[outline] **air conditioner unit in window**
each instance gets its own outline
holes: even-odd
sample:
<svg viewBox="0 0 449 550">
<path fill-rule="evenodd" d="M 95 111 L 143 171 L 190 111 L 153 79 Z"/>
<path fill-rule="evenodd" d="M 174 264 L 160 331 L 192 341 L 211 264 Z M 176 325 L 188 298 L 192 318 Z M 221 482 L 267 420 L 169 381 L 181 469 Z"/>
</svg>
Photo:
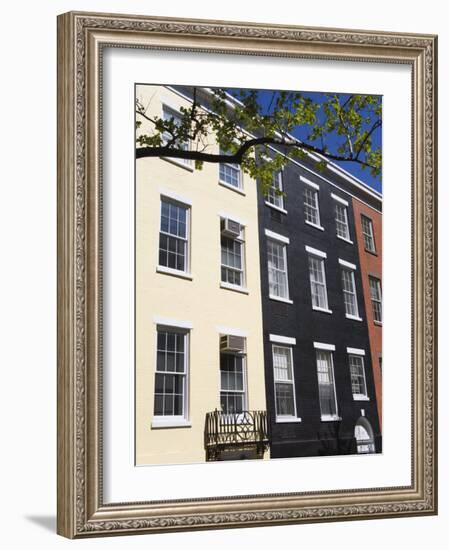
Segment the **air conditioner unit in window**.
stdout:
<svg viewBox="0 0 449 550">
<path fill-rule="evenodd" d="M 224 352 L 237 353 L 243 353 L 245 350 L 245 338 L 243 337 L 231 335 L 224 335 L 220 337 L 220 351 Z"/>
<path fill-rule="evenodd" d="M 239 223 L 227 218 L 221 220 L 221 231 L 222 235 L 229 236 L 227 237 L 235 238 L 239 237 L 241 231 L 241 227 Z"/>
</svg>

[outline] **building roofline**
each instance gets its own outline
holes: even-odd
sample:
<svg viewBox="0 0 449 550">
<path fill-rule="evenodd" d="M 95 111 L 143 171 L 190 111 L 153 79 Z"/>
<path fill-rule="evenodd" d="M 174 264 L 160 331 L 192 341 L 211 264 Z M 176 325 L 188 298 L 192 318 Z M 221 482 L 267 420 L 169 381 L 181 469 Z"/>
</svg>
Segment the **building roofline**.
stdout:
<svg viewBox="0 0 449 550">
<path fill-rule="evenodd" d="M 382 194 L 345 170 L 335 163 L 318 153 L 313 153 L 309 151 L 305 151 L 308 156 L 314 160 L 322 160 L 326 161 L 327 167 L 341 177 L 356 187 L 382 203 L 383 202 L 383 198 Z M 268 144 L 268 148 L 288 158 L 289 161 L 314 174 L 322 179 L 327 183 L 332 183 L 332 182 L 319 173 L 295 159 L 292 159 L 274 147 Z M 175 86 L 165 85 L 164 87 L 175 93 L 185 99 L 191 101 L 191 98 L 190 98 L 175 88 Z M 227 92 L 225 92 L 231 107 L 233 102 L 242 105 L 244 104 Z M 212 88 L 208 87 L 202 87 L 208 94 L 212 93 Z M 244 130 L 247 135 L 253 137 L 248 131 Z M 293 139 L 298 140 L 295 136 L 287 135 Z M 204 106 L 202 107 L 210 111 L 211 110 Z"/>
</svg>

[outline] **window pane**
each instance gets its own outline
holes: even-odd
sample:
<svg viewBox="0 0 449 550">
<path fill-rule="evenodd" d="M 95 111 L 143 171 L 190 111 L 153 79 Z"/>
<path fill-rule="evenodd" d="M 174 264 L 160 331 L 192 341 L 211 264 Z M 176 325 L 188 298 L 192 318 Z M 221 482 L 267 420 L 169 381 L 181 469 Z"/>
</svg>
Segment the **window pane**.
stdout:
<svg viewBox="0 0 449 550">
<path fill-rule="evenodd" d="M 226 413 L 234 413 L 243 412 L 245 405 L 244 369 L 244 356 L 231 354 L 220 353 L 220 400 L 222 411 Z"/>
<path fill-rule="evenodd" d="M 276 403 L 276 414 L 279 416 L 283 415 L 290 416 L 295 416 L 294 398 L 293 395 L 294 388 L 292 384 L 276 383 L 275 385 L 276 397 L 275 395 Z"/>
<path fill-rule="evenodd" d="M 347 209 L 344 205 L 337 203 L 335 204 L 336 224 L 336 231 L 338 236 L 344 239 L 349 240 L 349 231 L 347 215 Z"/>
<path fill-rule="evenodd" d="M 364 369 L 363 357 L 355 355 L 349 355 L 349 361 L 351 378 L 352 394 L 362 395 L 367 396 Z"/>
<path fill-rule="evenodd" d="M 269 286 L 269 291 L 270 295 L 284 298 L 288 298 L 287 271 L 285 257 L 285 245 L 268 239 L 267 244 Z"/>
<path fill-rule="evenodd" d="M 321 224 L 320 223 L 318 204 L 318 192 L 311 188 L 306 185 L 304 188 L 304 212 L 305 220 L 313 224 L 317 225 Z"/>
<path fill-rule="evenodd" d="M 356 296 L 355 285 L 354 273 L 350 270 L 342 269 L 342 284 L 344 301 L 346 314 L 354 316 L 358 316 L 358 308 Z"/>
<path fill-rule="evenodd" d="M 361 217 L 362 229 L 364 240 L 365 249 L 371 252 L 375 252 L 374 238 L 372 221 L 367 217 L 362 215 Z"/>
<path fill-rule="evenodd" d="M 167 330 L 159 329 L 157 337 L 157 357 L 155 379 L 155 389 L 154 412 L 155 416 L 183 416 L 184 410 L 185 372 L 185 342 L 186 334 Z"/>
<path fill-rule="evenodd" d="M 318 376 L 319 394 L 321 413 L 324 416 L 336 416 L 337 412 L 334 377 L 333 375 L 332 358 L 331 353 L 326 351 L 317 351 L 317 370 Z"/>
<path fill-rule="evenodd" d="M 241 175 L 240 166 L 236 164 L 220 163 L 219 168 L 219 177 L 220 181 L 237 188 L 241 188 Z M 220 149 L 220 154 L 229 154 L 229 152 Z"/>
<path fill-rule="evenodd" d="M 309 255 L 309 273 L 311 286 L 312 306 L 326 309 L 328 308 L 327 295 L 324 268 L 324 260 Z"/>
<path fill-rule="evenodd" d="M 161 204 L 161 220 L 159 246 L 159 265 L 173 269 L 184 271 L 186 270 L 187 232 L 187 208 L 162 199 Z"/>
<path fill-rule="evenodd" d="M 268 189 L 268 193 L 266 198 L 267 202 L 276 206 L 280 208 L 284 208 L 283 201 L 283 196 L 279 193 L 282 192 L 282 176 L 280 172 L 276 172 L 273 177 L 273 182 L 272 186 Z"/>
<path fill-rule="evenodd" d="M 382 308 L 381 285 L 380 280 L 373 277 L 369 277 L 370 292 L 372 304 L 373 312 L 373 316 L 374 320 L 378 322 L 382 322 Z"/>
</svg>

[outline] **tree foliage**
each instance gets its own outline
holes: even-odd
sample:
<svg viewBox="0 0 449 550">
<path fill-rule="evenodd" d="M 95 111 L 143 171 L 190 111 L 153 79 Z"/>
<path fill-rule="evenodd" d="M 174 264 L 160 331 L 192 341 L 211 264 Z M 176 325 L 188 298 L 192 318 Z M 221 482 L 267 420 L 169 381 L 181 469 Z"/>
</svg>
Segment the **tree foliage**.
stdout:
<svg viewBox="0 0 449 550">
<path fill-rule="evenodd" d="M 379 96 L 366 95 L 320 94 L 319 102 L 312 94 L 285 91 L 261 92 L 257 90 L 238 90 L 231 101 L 229 93 L 223 88 L 210 89 L 207 110 L 197 99 L 200 89 L 192 88 L 192 104 L 187 108 L 181 108 L 179 117 L 168 117 L 150 116 L 148 106 L 137 100 L 136 105 L 136 124 L 139 129 L 145 120 L 151 131 L 138 133 L 136 140 L 136 158 L 159 156 L 194 160 L 196 169 L 201 169 L 204 162 L 224 162 L 240 165 L 243 171 L 259 181 L 265 191 L 272 183 L 273 173 L 282 169 L 289 159 L 304 159 L 308 151 L 324 156 L 318 162 L 318 168 L 325 169 L 326 159 L 348 162 L 354 162 L 369 170 L 375 178 L 381 171 L 381 150 L 378 140 L 374 139 L 381 126 L 381 100 Z M 301 139 L 295 137 L 300 131 Z M 217 153 L 216 142 L 220 146 Z"/>
</svg>

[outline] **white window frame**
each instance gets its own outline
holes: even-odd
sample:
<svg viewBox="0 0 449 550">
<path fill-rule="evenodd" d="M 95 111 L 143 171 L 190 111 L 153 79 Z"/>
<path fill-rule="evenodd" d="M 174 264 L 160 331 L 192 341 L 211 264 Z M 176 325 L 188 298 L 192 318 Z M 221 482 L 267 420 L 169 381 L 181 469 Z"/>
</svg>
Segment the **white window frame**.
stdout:
<svg viewBox="0 0 449 550">
<path fill-rule="evenodd" d="M 190 171 L 193 171 L 193 163 L 192 159 L 186 159 L 171 157 L 161 157 L 161 158 L 179 166 Z M 162 103 L 162 119 L 167 121 L 166 114 L 171 115 L 174 119 L 181 118 L 183 116 L 179 109 L 165 103 Z M 187 151 L 191 151 L 191 143 L 190 139 L 185 142 Z M 163 140 L 164 143 L 164 137 Z"/>
<path fill-rule="evenodd" d="M 319 186 L 309 181 L 304 178 L 301 178 L 305 184 L 303 191 L 303 203 L 304 219 L 305 223 L 320 230 L 324 231 L 324 228 L 321 224 L 320 210 L 319 203 Z M 306 207 L 313 208 L 315 209 L 317 221 L 315 222 L 311 221 L 306 218 Z M 312 195 L 314 198 L 315 206 L 306 205 L 305 198 L 306 190 L 312 193 Z"/>
<path fill-rule="evenodd" d="M 248 410 L 248 397 L 247 374 L 247 360 L 246 353 L 228 353 L 220 351 L 220 368 L 219 366 L 220 376 L 219 390 L 220 408 L 221 408 L 221 393 L 241 393 L 243 396 L 243 404 L 242 411 Z M 242 391 L 232 390 L 223 390 L 221 383 L 221 355 L 229 355 L 235 357 L 237 356 L 242 358 L 242 381 L 243 389 Z M 222 411 L 224 415 L 229 415 L 233 417 L 236 415 L 240 415 L 242 413 L 226 413 Z"/>
<path fill-rule="evenodd" d="M 276 196 L 276 191 L 278 188 L 281 193 L 283 192 L 283 172 L 280 170 L 275 172 L 274 177 L 274 181 L 278 181 L 278 187 L 273 183 L 268 190 L 268 193 L 265 202 L 266 205 L 285 214 L 287 213 L 284 203 L 284 198 L 282 194 Z M 281 204 L 275 204 L 277 199 Z"/>
<path fill-rule="evenodd" d="M 264 230 L 267 238 L 267 267 L 268 275 L 269 297 L 271 299 L 288 303 L 291 304 L 294 302 L 290 299 L 289 285 L 288 274 L 287 251 L 287 246 L 290 242 L 289 239 L 281 235 L 279 235 L 268 230 Z M 286 296 L 280 296 L 272 293 L 270 287 L 270 269 L 268 263 L 268 245 L 269 241 L 270 241 L 280 247 L 281 247 L 285 269 L 286 289 Z"/>
<path fill-rule="evenodd" d="M 234 290 L 242 292 L 247 293 L 246 282 L 246 261 L 245 238 L 245 226 L 233 218 L 229 218 L 235 221 L 240 224 L 240 232 L 239 237 L 232 238 L 232 237 L 225 236 L 220 233 L 220 287 L 225 289 Z M 241 244 L 241 268 L 240 270 L 234 267 L 226 265 L 222 263 L 222 248 L 221 239 L 224 237 L 233 240 Z M 236 271 L 241 271 L 241 284 L 239 285 L 233 284 L 222 280 L 222 276 L 221 269 L 222 267 Z M 221 227 L 221 222 L 224 218 L 220 217 L 220 229 Z"/>
<path fill-rule="evenodd" d="M 351 239 L 349 224 L 348 207 L 348 202 L 333 194 L 330 195 L 334 200 L 335 212 L 336 234 L 337 238 L 349 243 L 353 244 L 353 241 Z M 342 208 L 343 210 L 345 221 L 343 222 L 337 219 L 337 208 Z M 346 236 L 340 235 L 338 231 L 339 223 L 344 224 L 346 228 Z"/>
<path fill-rule="evenodd" d="M 272 344 L 273 379 L 274 389 L 275 415 L 276 419 L 276 423 L 301 422 L 301 419 L 297 415 L 296 391 L 294 370 L 293 351 L 292 344 L 281 342 L 285 338 L 286 341 L 292 342 L 297 340 L 286 337 L 281 337 L 279 336 L 272 339 L 270 334 L 270 340 Z M 289 415 L 284 415 L 278 414 L 277 409 L 276 384 L 289 384 L 292 386 L 293 402 L 293 414 Z M 290 363 L 292 377 L 291 381 L 281 380 L 276 380 L 275 369 L 275 348 L 279 348 L 284 350 L 288 350 L 288 355 Z"/>
<path fill-rule="evenodd" d="M 240 165 L 226 162 L 222 162 L 218 164 L 218 178 L 219 184 L 230 189 L 240 193 L 240 194 L 244 194 L 243 183 L 243 173 Z M 238 187 L 221 178 L 221 167 L 222 165 L 226 166 L 231 169 L 236 171 L 238 175 Z M 227 152 L 220 148 L 219 150 L 219 154 L 227 154 Z"/>
<path fill-rule="evenodd" d="M 159 221 L 157 255 L 156 272 L 178 276 L 188 279 L 192 279 L 190 271 L 190 244 L 191 240 L 190 236 L 191 226 L 191 205 L 183 202 L 167 195 L 160 194 Z M 160 257 L 160 238 L 161 234 L 174 238 L 185 240 L 185 263 L 184 270 L 181 270 L 165 266 L 159 263 Z M 186 209 L 186 238 L 179 237 L 170 233 L 163 232 L 161 228 L 162 220 L 162 202 L 170 203 L 182 208 Z"/>
<path fill-rule="evenodd" d="M 191 423 L 189 420 L 189 394 L 190 372 L 190 337 L 191 333 L 189 328 L 185 328 L 185 326 L 177 326 L 169 324 L 157 324 L 155 333 L 155 351 L 153 401 L 153 414 L 151 426 L 153 428 L 191 427 Z M 158 342 L 158 335 L 160 331 L 171 332 L 178 334 L 183 334 L 184 338 L 184 371 L 183 375 L 184 379 L 183 388 L 183 415 L 157 415 L 155 412 L 156 374 L 160 372 L 160 374 L 170 374 L 171 371 L 157 371 Z"/>
<path fill-rule="evenodd" d="M 348 359 L 348 363 L 350 371 L 351 389 L 354 401 L 369 401 L 369 398 L 367 390 L 366 375 L 364 359 L 365 354 L 365 350 L 360 350 L 353 348 L 347 348 Z M 366 393 L 354 393 L 353 388 L 353 382 L 351 368 L 351 357 L 358 358 L 361 360 L 361 370 L 365 392 Z"/>
<path fill-rule="evenodd" d="M 373 275 L 369 275 L 368 280 L 372 307 L 373 323 L 381 325 L 383 320 L 382 299 L 382 292 L 381 279 Z M 379 320 L 375 318 L 375 309 L 374 305 L 375 303 L 379 304 L 380 311 L 380 315 L 381 319 Z M 378 297 L 374 298 L 373 297 L 371 282 L 373 281 L 376 285 L 376 290 Z"/>
<path fill-rule="evenodd" d="M 329 305 L 327 289 L 327 284 L 325 266 L 325 259 L 327 258 L 327 254 L 308 246 L 305 247 L 308 257 L 308 265 L 310 288 L 312 304 L 312 310 L 319 311 L 332 314 L 332 310 L 329 309 Z M 312 284 L 319 284 L 324 287 L 325 307 L 319 306 L 314 304 L 313 301 L 314 301 L 312 289 Z M 312 279 L 312 275 L 310 263 L 310 257 L 319 262 L 323 279 L 323 283 L 317 283 Z"/>
<path fill-rule="evenodd" d="M 374 235 L 374 228 L 372 219 L 365 215 L 366 214 L 361 214 L 361 225 L 365 251 L 371 253 L 376 254 L 376 245 Z M 365 231 L 364 220 L 368 221 L 368 225 L 369 231 L 367 232 Z M 367 247 L 367 240 L 372 243 L 372 248 L 370 244 Z"/>
<path fill-rule="evenodd" d="M 339 413 L 337 397 L 334 365 L 333 354 L 334 356 L 335 346 L 326 344 L 314 343 L 316 364 L 316 368 L 318 384 L 318 390 L 320 393 L 320 387 L 318 367 L 318 357 L 320 353 L 325 353 L 330 359 L 330 367 L 329 365 L 331 376 L 332 376 L 335 411 L 336 411 L 334 415 L 328 415 L 322 414 L 321 409 L 321 398 L 319 392 L 319 398 L 321 421 L 334 421 L 341 420 Z"/>
<path fill-rule="evenodd" d="M 359 321 L 363 321 L 362 320 L 359 313 L 359 309 L 357 293 L 357 288 L 355 278 L 356 265 L 341 259 L 339 259 L 339 263 L 341 267 L 341 281 L 342 287 L 343 299 L 345 310 L 345 314 L 346 318 Z M 354 297 L 355 307 L 355 314 L 348 313 L 346 305 L 345 297 L 345 293 L 349 293 Z M 343 272 L 349 273 L 352 286 L 352 292 L 345 290 L 343 283 Z"/>
</svg>

